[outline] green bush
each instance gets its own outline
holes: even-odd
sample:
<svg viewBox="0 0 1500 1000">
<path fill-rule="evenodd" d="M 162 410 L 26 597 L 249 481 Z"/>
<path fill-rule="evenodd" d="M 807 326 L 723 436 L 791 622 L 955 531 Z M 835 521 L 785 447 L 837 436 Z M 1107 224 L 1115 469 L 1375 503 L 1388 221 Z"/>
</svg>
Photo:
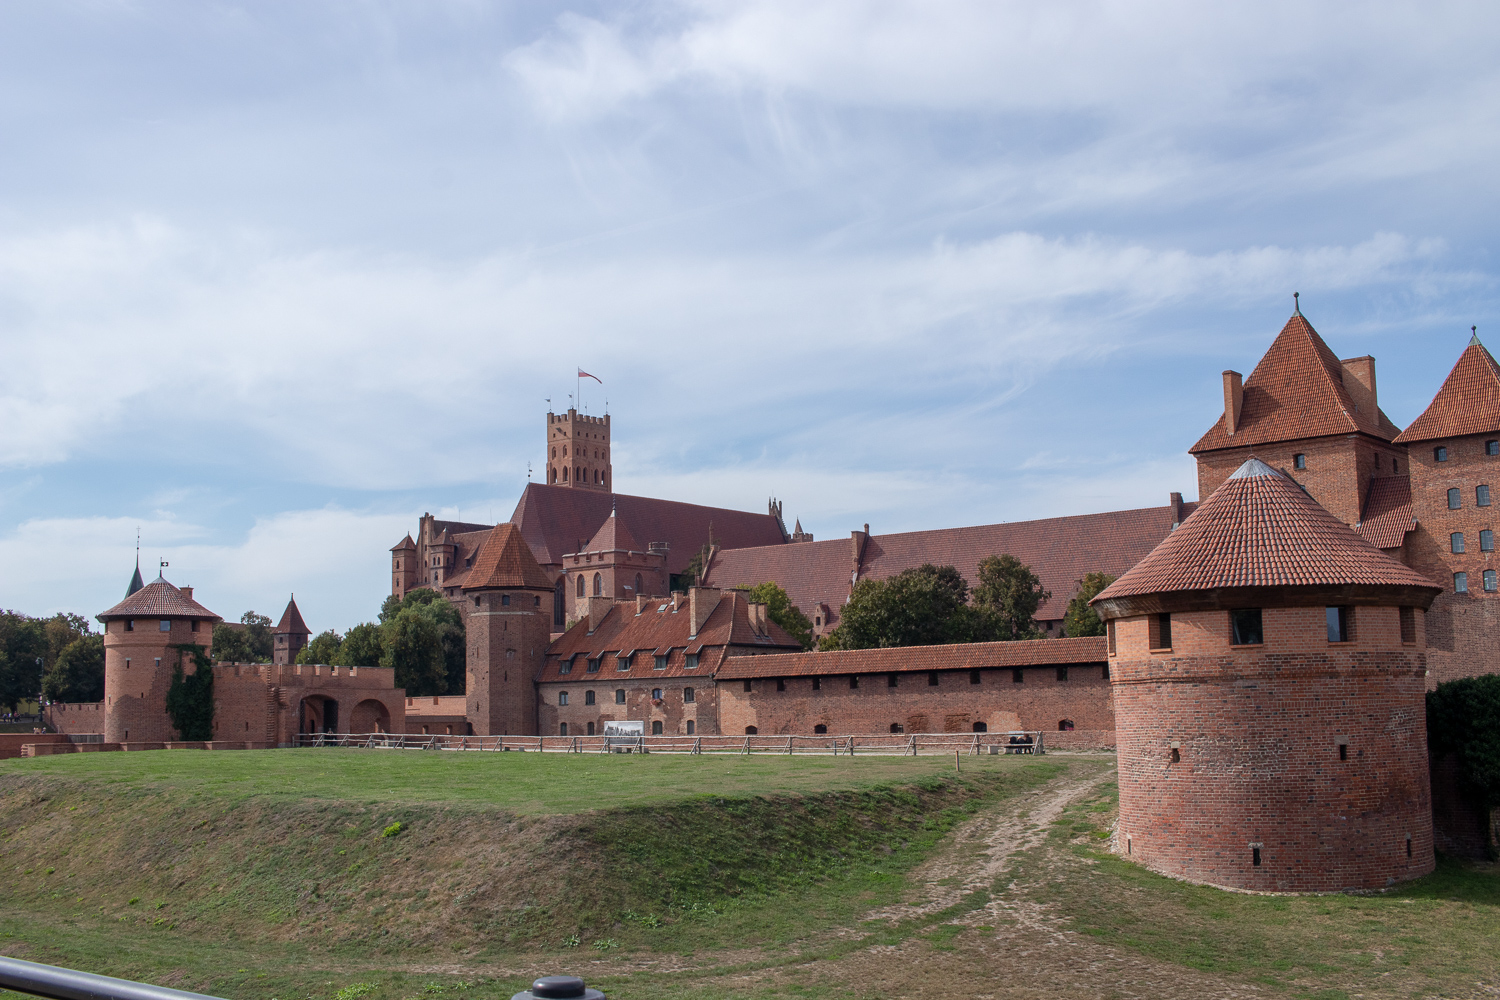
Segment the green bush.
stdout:
<svg viewBox="0 0 1500 1000">
<path fill-rule="evenodd" d="M 1458 760 L 1461 776 L 1468 790 L 1487 810 L 1500 807 L 1500 674 L 1448 681 L 1427 694 L 1427 722 L 1429 746 L 1436 755 L 1453 754 Z"/>
</svg>

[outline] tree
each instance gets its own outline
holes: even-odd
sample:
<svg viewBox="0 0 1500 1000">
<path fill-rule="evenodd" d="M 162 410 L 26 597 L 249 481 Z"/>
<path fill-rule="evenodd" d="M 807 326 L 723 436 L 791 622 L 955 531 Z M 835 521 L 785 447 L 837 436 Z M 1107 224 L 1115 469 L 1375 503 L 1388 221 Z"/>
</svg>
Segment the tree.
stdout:
<svg viewBox="0 0 1500 1000">
<path fill-rule="evenodd" d="M 1009 554 L 983 558 L 978 567 L 979 583 L 974 589 L 974 603 L 981 609 L 991 614 L 997 619 L 1006 639 L 1028 639 L 1042 637 L 1034 618 L 1037 608 L 1051 596 L 1032 569 Z"/>
<path fill-rule="evenodd" d="M 14 712 L 21 703 L 38 697 L 47 651 L 46 636 L 42 621 L 14 611 L 0 611 L 0 705 Z"/>
<path fill-rule="evenodd" d="M 336 655 L 330 662 L 342 666 L 379 666 L 383 653 L 381 626 L 374 623 L 361 623 L 351 628 L 340 645 Z"/>
<path fill-rule="evenodd" d="M 1116 577 L 1100 572 L 1089 572 L 1076 582 L 1078 589 L 1070 601 L 1064 616 L 1064 634 L 1069 637 L 1106 635 L 1105 623 L 1088 603 L 1114 581 Z"/>
<path fill-rule="evenodd" d="M 1436 756 L 1452 753 L 1457 757 L 1464 784 L 1486 815 L 1500 805 L 1500 675 L 1492 674 L 1442 683 L 1427 694 L 1427 727 L 1429 743 Z"/>
<path fill-rule="evenodd" d="M 968 604 L 968 584 L 954 566 L 925 565 L 903 571 L 885 580 L 864 580 L 857 583 L 842 611 L 840 625 L 820 642 L 821 649 L 852 649 L 990 641 L 1007 637 L 994 614 Z"/>
<path fill-rule="evenodd" d="M 88 634 L 77 639 L 62 649 L 52 666 L 45 671 L 42 680 L 42 694 L 48 701 L 73 703 L 102 701 L 104 697 L 104 651 L 102 635 Z"/>
<path fill-rule="evenodd" d="M 212 634 L 212 650 L 214 658 L 223 662 L 263 663 L 271 661 L 273 653 L 273 638 L 271 632 L 271 619 L 252 610 L 241 615 L 241 628 L 225 623 L 215 625 Z"/>
<path fill-rule="evenodd" d="M 338 657 L 343 639 L 335 630 L 330 629 L 316 636 L 298 653 L 297 660 L 298 664 L 333 664 L 338 662 Z"/>
<path fill-rule="evenodd" d="M 790 635 L 798 640 L 804 650 L 811 649 L 813 644 L 812 623 L 791 601 L 785 590 L 776 583 L 767 581 L 757 585 L 745 592 L 750 602 L 767 604 L 767 616 Z"/>
<path fill-rule="evenodd" d="M 405 689 L 408 695 L 439 695 L 447 693 L 448 679 L 443 658 L 442 640 L 436 620 L 417 606 L 401 609 L 381 627 L 383 651 L 380 665 L 395 668 L 395 686 Z"/>
</svg>

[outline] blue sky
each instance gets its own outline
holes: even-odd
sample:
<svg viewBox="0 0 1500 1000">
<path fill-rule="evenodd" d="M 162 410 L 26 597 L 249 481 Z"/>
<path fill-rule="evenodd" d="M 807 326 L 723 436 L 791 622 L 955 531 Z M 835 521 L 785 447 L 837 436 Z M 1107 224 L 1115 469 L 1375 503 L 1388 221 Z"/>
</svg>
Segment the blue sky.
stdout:
<svg viewBox="0 0 1500 1000">
<path fill-rule="evenodd" d="M 1173 3 L 809 2 L 562 4 L 58 0 L 0 7 L 0 605 L 31 613 L 103 611 L 123 594 L 139 525 L 144 559 L 231 620 L 247 608 L 277 615 L 291 590 L 316 630 L 371 618 L 388 588 L 388 550 L 425 510 L 473 521 L 505 520 L 542 450 L 545 398 L 565 409 L 577 364 L 605 380 L 583 394 L 590 413 L 611 410 L 619 490 L 756 510 L 773 494 L 818 537 L 994 522 L 1164 503 L 1169 490 L 1197 493 L 1189 448 L 1221 408 L 1220 370 L 1250 371 L 1302 293 L 1303 310 L 1339 355 L 1375 354 L 1382 407 L 1402 426 L 1424 408 L 1476 325 L 1499 336 L 1496 258 L 1500 10 L 1492 4 Z"/>
</svg>

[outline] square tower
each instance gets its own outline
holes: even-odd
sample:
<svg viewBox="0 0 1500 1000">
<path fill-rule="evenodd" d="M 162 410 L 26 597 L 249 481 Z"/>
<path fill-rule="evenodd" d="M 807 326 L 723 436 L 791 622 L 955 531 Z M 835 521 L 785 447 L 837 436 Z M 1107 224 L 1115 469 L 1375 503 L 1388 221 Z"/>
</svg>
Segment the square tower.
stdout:
<svg viewBox="0 0 1500 1000">
<path fill-rule="evenodd" d="M 610 449 L 610 418 L 608 414 L 601 417 L 581 415 L 572 407 L 564 414 L 547 413 L 547 484 L 610 492 L 613 488 Z"/>
</svg>

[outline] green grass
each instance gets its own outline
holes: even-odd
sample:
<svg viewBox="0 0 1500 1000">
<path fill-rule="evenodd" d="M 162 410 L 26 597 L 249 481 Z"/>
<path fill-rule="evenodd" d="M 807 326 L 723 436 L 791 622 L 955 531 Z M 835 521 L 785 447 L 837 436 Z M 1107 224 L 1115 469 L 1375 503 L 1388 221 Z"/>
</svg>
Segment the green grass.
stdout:
<svg viewBox="0 0 1500 1000">
<path fill-rule="evenodd" d="M 392 751 L 322 748 L 256 751 L 203 751 L 183 750 L 68 755 L 0 761 L 0 781 L 10 775 L 85 782 L 116 791 L 159 792 L 244 798 L 373 803 L 434 803 L 499 808 L 522 815 L 573 814 L 589 810 L 669 803 L 697 797 L 728 797 L 865 789 L 954 772 L 951 757 L 857 757 L 757 755 L 588 755 L 476 752 Z M 1009 773 L 1013 757 L 965 757 L 965 774 Z"/>
</svg>

